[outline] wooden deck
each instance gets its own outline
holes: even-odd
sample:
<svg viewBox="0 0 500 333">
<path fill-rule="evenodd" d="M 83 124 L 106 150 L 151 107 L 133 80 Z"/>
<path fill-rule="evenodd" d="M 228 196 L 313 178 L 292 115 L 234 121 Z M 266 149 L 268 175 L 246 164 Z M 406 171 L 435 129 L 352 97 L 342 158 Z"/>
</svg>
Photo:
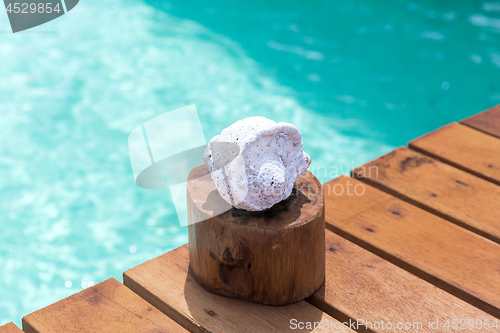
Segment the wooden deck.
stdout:
<svg viewBox="0 0 500 333">
<path fill-rule="evenodd" d="M 410 143 L 353 170 L 352 177 L 343 176 L 324 184 L 326 214 L 326 283 L 312 296 L 304 301 L 284 306 L 265 306 L 210 294 L 196 282 L 189 271 L 188 250 L 186 245 L 126 271 L 123 276 L 124 284 L 110 279 L 24 317 L 22 330 L 27 333 L 64 332 L 279 332 L 354 332 L 341 323 L 361 321 L 372 325 L 355 327 L 360 332 L 451 332 L 455 323 L 470 332 L 500 332 L 500 105 L 456 123 L 452 123 L 414 140 Z M 0 327 L 0 333 L 23 332 L 11 323 Z M 321 327 L 293 328 L 300 323 L 321 323 Z M 497 321 L 498 328 L 491 327 Z"/>
</svg>

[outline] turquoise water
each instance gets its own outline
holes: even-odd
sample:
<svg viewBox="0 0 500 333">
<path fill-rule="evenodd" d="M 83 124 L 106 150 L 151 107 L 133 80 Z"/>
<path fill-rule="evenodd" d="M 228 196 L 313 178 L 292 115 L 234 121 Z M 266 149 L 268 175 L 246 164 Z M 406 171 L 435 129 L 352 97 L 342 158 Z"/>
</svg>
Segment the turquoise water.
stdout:
<svg viewBox="0 0 500 333">
<path fill-rule="evenodd" d="M 112 276 L 120 280 L 123 271 L 188 241 L 186 229 L 180 228 L 168 191 L 143 190 L 135 185 L 128 156 L 127 135 L 141 123 L 170 110 L 196 103 L 207 140 L 238 119 L 256 114 L 296 124 L 302 133 L 305 150 L 313 159 L 312 169 L 323 182 L 440 126 L 475 113 L 500 102 L 500 2 L 488 1 L 276 1 L 241 2 L 229 1 L 107 1 L 85 0 L 67 15 L 25 33 L 0 35 L 0 325 L 12 320 L 19 325 L 22 316 Z M 5 12 L 0 14 L 0 31 L 10 31 Z"/>
</svg>

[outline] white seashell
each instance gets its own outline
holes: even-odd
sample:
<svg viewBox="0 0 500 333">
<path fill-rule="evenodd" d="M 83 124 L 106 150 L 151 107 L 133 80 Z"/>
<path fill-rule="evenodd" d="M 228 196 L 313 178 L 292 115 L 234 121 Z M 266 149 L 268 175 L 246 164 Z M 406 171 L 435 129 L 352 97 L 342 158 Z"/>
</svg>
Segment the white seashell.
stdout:
<svg viewBox="0 0 500 333">
<path fill-rule="evenodd" d="M 238 121 L 222 131 L 220 135 L 213 137 L 210 141 L 204 155 L 204 161 L 211 173 L 211 177 L 221 197 L 235 208 L 250 211 L 262 211 L 289 197 L 292 191 L 294 183 L 298 176 L 305 173 L 311 161 L 309 155 L 304 153 L 300 133 L 294 125 L 282 122 L 278 123 L 264 117 L 250 117 Z"/>
</svg>

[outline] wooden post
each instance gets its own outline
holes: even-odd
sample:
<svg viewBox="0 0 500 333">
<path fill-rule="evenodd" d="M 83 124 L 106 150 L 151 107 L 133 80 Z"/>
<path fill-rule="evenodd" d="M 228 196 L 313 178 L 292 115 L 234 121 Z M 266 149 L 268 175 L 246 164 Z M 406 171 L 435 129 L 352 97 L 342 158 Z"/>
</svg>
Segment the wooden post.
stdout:
<svg viewBox="0 0 500 333">
<path fill-rule="evenodd" d="M 252 213 L 231 208 L 223 213 L 216 214 L 222 200 L 205 165 L 192 170 L 189 176 L 187 192 L 189 231 L 189 255 L 191 272 L 199 283 L 208 290 L 217 294 L 264 304 L 281 305 L 299 301 L 313 294 L 324 283 L 325 269 L 325 225 L 324 200 L 321 185 L 312 173 L 308 172 L 296 180 L 291 197 L 263 212 Z"/>
</svg>

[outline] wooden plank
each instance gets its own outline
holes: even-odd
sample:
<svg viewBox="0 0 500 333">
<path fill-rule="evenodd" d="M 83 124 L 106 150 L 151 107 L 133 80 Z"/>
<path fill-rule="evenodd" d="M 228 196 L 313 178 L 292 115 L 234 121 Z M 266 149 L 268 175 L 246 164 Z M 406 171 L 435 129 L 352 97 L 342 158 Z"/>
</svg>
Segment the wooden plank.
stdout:
<svg viewBox="0 0 500 333">
<path fill-rule="evenodd" d="M 462 120 L 461 123 L 497 137 L 500 138 L 500 105 L 497 105 L 480 113 L 467 118 Z"/>
<path fill-rule="evenodd" d="M 495 322 L 495 318 L 448 293 L 335 234 L 327 229 L 326 234 L 326 276 L 325 285 L 307 300 L 312 304 L 331 315 L 340 319 L 344 322 L 362 320 L 361 326 L 376 332 L 386 332 L 391 329 L 398 332 L 436 332 L 436 328 L 429 328 L 429 322 L 438 322 L 440 332 L 449 332 L 454 331 L 444 327 L 446 320 L 472 318 L 484 320 L 488 319 L 491 325 Z M 483 332 L 484 329 L 474 328 L 466 331 L 471 332 Z M 326 210 L 333 209 L 328 205 Z M 380 325 L 384 322 L 384 328 Z M 405 330 L 404 325 L 408 325 Z"/>
<path fill-rule="evenodd" d="M 353 176 L 373 186 L 424 209 L 496 242 L 500 244 L 500 187 L 468 173 L 404 147 L 401 147 L 352 171 Z"/>
<path fill-rule="evenodd" d="M 494 183 L 500 185 L 500 140 L 492 136 L 480 132 L 472 128 L 456 123 L 451 123 L 435 131 L 409 142 L 408 146 L 412 149 L 425 154 L 446 163 Z"/>
<path fill-rule="evenodd" d="M 348 329 L 329 329 L 339 322 L 315 307 L 304 301 L 282 306 L 271 306 L 253 303 L 212 294 L 199 285 L 188 270 L 188 246 L 185 245 L 131 269 L 124 273 L 124 283 L 138 294 L 191 332 L 286 332 L 305 331 L 298 329 L 293 329 L 295 324 L 301 323 L 329 323 L 325 326 L 312 329 L 306 329 L 307 332 L 353 332 Z"/>
<path fill-rule="evenodd" d="M 51 305 L 28 315 L 23 318 L 23 330 L 27 333 L 59 332 L 63 333 L 82 332 L 88 333 L 99 332 L 114 332 L 118 333 L 129 332 L 186 332 L 183 328 L 142 299 L 116 280 L 111 278 L 107 280 Z"/>
<path fill-rule="evenodd" d="M 14 323 L 10 322 L 0 327 L 0 333 L 23 333 Z"/>
<path fill-rule="evenodd" d="M 498 287 L 500 279 L 500 245 L 419 208 L 352 178 L 343 176 L 324 184 L 327 228 L 416 275 L 500 319 L 500 291 Z"/>
</svg>

